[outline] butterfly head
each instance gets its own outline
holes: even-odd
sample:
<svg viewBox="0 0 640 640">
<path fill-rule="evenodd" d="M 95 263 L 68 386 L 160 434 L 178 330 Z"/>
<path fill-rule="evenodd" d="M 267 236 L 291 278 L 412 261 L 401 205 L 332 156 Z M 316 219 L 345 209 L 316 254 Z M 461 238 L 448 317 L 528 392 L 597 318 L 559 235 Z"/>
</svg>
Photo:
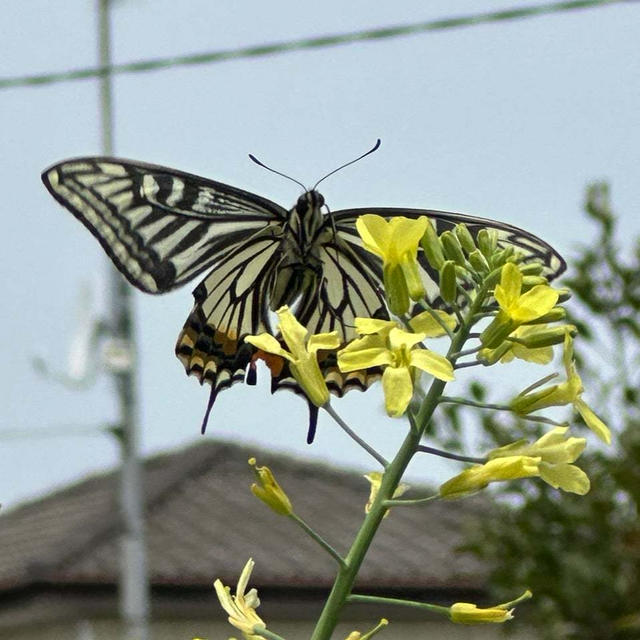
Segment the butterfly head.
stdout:
<svg viewBox="0 0 640 640">
<path fill-rule="evenodd" d="M 303 217 L 307 215 L 309 211 L 318 211 L 325 203 L 324 197 L 317 190 L 308 190 L 298 198 L 295 209 L 299 216 Z"/>
</svg>

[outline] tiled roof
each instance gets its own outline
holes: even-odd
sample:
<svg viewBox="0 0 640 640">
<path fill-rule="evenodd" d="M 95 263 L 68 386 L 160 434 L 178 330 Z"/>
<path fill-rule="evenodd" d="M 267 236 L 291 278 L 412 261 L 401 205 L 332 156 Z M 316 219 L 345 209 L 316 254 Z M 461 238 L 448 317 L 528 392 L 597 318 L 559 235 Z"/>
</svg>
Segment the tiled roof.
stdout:
<svg viewBox="0 0 640 640">
<path fill-rule="evenodd" d="M 187 448 L 148 459 L 144 464 L 148 561 L 152 585 L 210 586 L 215 576 L 233 584 L 249 556 L 256 561 L 252 585 L 266 587 L 299 587 L 320 588 L 330 586 L 335 572 L 335 562 L 286 517 L 278 516 L 255 498 L 248 489 L 254 478 L 246 459 L 255 453 L 259 464 L 268 464 L 292 501 L 296 511 L 337 549 L 345 553 L 361 521 L 369 487 L 362 476 L 307 461 L 208 439 Z M 96 476 L 0 515 L 0 589 L 5 590 L 36 583 L 116 583 L 118 572 L 118 476 L 114 472 Z M 477 503 L 467 500 L 454 503 L 433 502 L 422 506 L 395 508 L 382 524 L 361 571 L 358 584 L 370 588 L 471 589 L 483 587 L 483 570 L 474 559 L 454 552 L 462 540 L 463 526 L 480 513 Z"/>
</svg>

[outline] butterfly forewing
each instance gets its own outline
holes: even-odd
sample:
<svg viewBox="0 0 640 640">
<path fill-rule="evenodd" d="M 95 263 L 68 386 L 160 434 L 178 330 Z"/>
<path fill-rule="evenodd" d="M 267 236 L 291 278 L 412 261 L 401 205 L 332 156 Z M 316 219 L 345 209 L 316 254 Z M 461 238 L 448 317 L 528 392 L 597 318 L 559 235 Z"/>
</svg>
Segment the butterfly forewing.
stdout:
<svg viewBox="0 0 640 640">
<path fill-rule="evenodd" d="M 503 247 L 512 246 L 520 252 L 524 262 L 539 261 L 543 267 L 543 273 L 550 281 L 565 271 L 566 263 L 553 247 L 538 237 L 522 229 L 499 221 L 445 211 L 420 209 L 380 208 L 362 208 L 337 211 L 332 214 L 336 226 L 351 243 L 362 246 L 362 242 L 355 228 L 355 222 L 361 215 L 374 214 L 388 219 L 399 216 L 416 219 L 426 215 L 435 226 L 438 235 L 447 230 L 453 230 L 456 224 L 464 223 L 475 240 L 480 229 L 494 229 L 498 235 L 498 245 Z M 438 307 L 442 302 L 439 298 L 438 273 L 432 269 L 421 250 L 417 255 L 428 299 L 432 305 Z"/>
<path fill-rule="evenodd" d="M 267 200 L 227 185 L 189 174 L 152 165 L 106 158 L 82 158 L 61 163 L 44 172 L 43 181 L 53 196 L 76 216 L 97 238 L 116 265 L 132 284 L 148 293 L 161 293 L 180 286 L 220 260 L 238 244 L 259 231 L 269 227 L 279 230 L 286 219 L 286 210 Z"/>
</svg>

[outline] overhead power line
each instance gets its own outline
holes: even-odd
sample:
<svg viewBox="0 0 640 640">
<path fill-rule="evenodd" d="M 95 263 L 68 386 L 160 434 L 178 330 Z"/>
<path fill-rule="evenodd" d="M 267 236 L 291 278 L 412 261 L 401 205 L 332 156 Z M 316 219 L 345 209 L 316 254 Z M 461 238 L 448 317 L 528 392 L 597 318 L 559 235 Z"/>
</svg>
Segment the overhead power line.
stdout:
<svg viewBox="0 0 640 640">
<path fill-rule="evenodd" d="M 630 2 L 636 0 L 568 0 L 540 5 L 522 7 L 472 15 L 441 19 L 404 25 L 391 26 L 359 31 L 280 42 L 180 56 L 168 57 L 128 63 L 77 69 L 61 72 L 0 79 L 0 89 L 42 85 L 126 73 L 137 73 L 163 69 L 172 67 L 216 63 L 235 59 L 254 58 L 280 54 L 299 50 L 330 47 L 356 42 L 378 40 L 404 36 L 424 32 L 445 30 L 534 17 L 542 15 Z"/>
</svg>

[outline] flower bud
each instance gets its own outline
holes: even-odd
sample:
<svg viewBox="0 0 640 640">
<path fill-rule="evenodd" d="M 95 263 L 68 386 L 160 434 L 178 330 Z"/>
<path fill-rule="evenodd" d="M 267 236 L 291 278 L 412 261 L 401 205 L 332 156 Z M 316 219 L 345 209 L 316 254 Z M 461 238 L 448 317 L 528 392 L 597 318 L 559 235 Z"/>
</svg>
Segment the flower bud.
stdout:
<svg viewBox="0 0 640 640">
<path fill-rule="evenodd" d="M 466 262 L 461 245 L 455 234 L 450 231 L 446 231 L 441 234 L 440 238 L 444 251 L 445 257 L 450 260 L 452 260 L 457 264 L 461 266 L 465 266 Z"/>
<path fill-rule="evenodd" d="M 407 261 L 400 264 L 403 273 L 410 298 L 415 301 L 423 299 L 426 294 L 420 274 L 419 267 L 417 261 Z"/>
<path fill-rule="evenodd" d="M 496 348 L 519 326 L 503 312 L 499 312 L 492 322 L 487 326 L 480 336 L 480 340 L 484 348 L 492 349 Z"/>
<path fill-rule="evenodd" d="M 523 345 L 529 349 L 534 349 L 551 346 L 563 343 L 567 333 L 573 337 L 577 334 L 577 328 L 573 325 L 566 325 L 562 326 L 547 328 L 540 327 L 540 329 L 528 331 L 523 337 L 512 337 L 508 339 Z"/>
<path fill-rule="evenodd" d="M 276 481 L 270 469 L 265 466 L 257 466 L 256 460 L 253 456 L 248 462 L 254 469 L 258 482 L 251 485 L 251 492 L 279 515 L 291 515 L 293 511 L 292 505 L 288 497 Z"/>
<path fill-rule="evenodd" d="M 486 259 L 480 250 L 476 249 L 470 253 L 468 258 L 471 265 L 476 272 L 483 274 L 488 273 L 490 269 L 489 265 Z"/>
<path fill-rule="evenodd" d="M 476 250 L 475 242 L 470 232 L 465 224 L 459 223 L 455 228 L 455 233 L 464 251 L 468 254 Z"/>
<path fill-rule="evenodd" d="M 406 280 L 401 266 L 397 265 L 386 265 L 383 270 L 383 281 L 388 304 L 392 313 L 397 316 L 403 316 L 409 309 L 409 293 Z"/>
<path fill-rule="evenodd" d="M 431 267 L 439 272 L 445 260 L 441 243 L 433 225 L 430 220 L 425 232 L 421 240 L 421 246 L 428 262 Z"/>
<path fill-rule="evenodd" d="M 457 299 L 457 282 L 455 264 L 452 260 L 447 260 L 444 264 L 440 272 L 439 286 L 440 288 L 440 295 L 444 301 L 451 304 Z"/>
<path fill-rule="evenodd" d="M 452 622 L 460 624 L 466 624 L 471 625 L 475 624 L 500 623 L 507 621 L 513 618 L 512 610 L 508 610 L 500 607 L 486 608 L 478 608 L 475 604 L 462 602 L 458 602 L 451 606 L 449 615 Z"/>
<path fill-rule="evenodd" d="M 523 276 L 534 275 L 541 275 L 545 266 L 541 262 L 537 261 L 529 262 L 519 265 L 520 270 Z"/>
<path fill-rule="evenodd" d="M 512 258 L 514 254 L 514 246 L 509 245 L 502 249 L 495 252 L 490 260 L 490 265 L 494 268 L 502 266 Z"/>
<path fill-rule="evenodd" d="M 532 288 L 537 285 L 547 285 L 549 281 L 545 277 L 537 275 L 523 275 L 522 282 L 522 286 L 523 290 L 527 290 Z"/>
<path fill-rule="evenodd" d="M 497 230 L 484 228 L 478 232 L 477 239 L 478 248 L 489 262 L 491 259 L 497 248 L 498 235 Z"/>
<path fill-rule="evenodd" d="M 453 604 L 449 609 L 449 616 L 452 621 L 457 623 L 464 624 L 502 623 L 513 618 L 514 606 L 533 596 L 528 589 L 518 598 L 509 602 L 501 604 L 488 608 L 479 608 L 473 603 L 458 602 Z"/>
<path fill-rule="evenodd" d="M 565 319 L 567 315 L 566 311 L 563 307 L 557 306 L 552 308 L 549 312 L 538 318 L 527 322 L 526 325 L 544 324 L 553 323 L 561 321 Z"/>
<path fill-rule="evenodd" d="M 450 479 L 440 486 L 439 493 L 440 497 L 446 499 L 457 499 L 477 492 L 487 487 L 490 483 L 538 476 L 539 470 L 540 457 L 516 455 L 492 459 L 482 465 L 478 464 L 468 468 L 456 476 Z"/>
<path fill-rule="evenodd" d="M 510 345 L 507 341 L 503 341 L 498 347 L 494 349 L 482 348 L 477 354 L 477 360 L 485 366 L 490 366 L 496 363 L 510 351 Z"/>
</svg>

